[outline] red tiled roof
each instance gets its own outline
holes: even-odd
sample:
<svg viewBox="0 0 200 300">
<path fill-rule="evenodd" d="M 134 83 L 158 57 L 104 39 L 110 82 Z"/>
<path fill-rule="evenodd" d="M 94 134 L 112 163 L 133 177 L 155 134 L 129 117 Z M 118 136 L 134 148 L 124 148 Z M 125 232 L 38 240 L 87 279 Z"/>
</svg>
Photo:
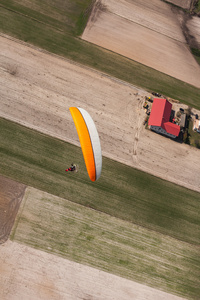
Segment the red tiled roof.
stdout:
<svg viewBox="0 0 200 300">
<path fill-rule="evenodd" d="M 171 112 L 172 104 L 165 99 L 155 98 L 153 102 L 153 103 L 149 120 L 148 124 L 150 125 L 163 127 L 162 126 L 164 122 L 168 122 L 170 117 Z"/>
<path fill-rule="evenodd" d="M 167 131 L 167 132 L 176 136 L 178 136 L 180 131 L 180 126 L 177 125 L 170 122 L 169 121 L 171 112 L 172 104 L 165 99 L 157 98 L 155 98 L 153 102 L 153 103 L 150 116 L 149 119 L 148 124 L 153 126 L 157 126 L 161 127 Z"/>
<path fill-rule="evenodd" d="M 176 136 L 178 136 L 180 131 L 180 126 L 176 124 L 174 124 L 170 122 L 166 122 L 165 124 L 164 122 L 164 127 L 163 127 L 167 132 Z"/>
</svg>

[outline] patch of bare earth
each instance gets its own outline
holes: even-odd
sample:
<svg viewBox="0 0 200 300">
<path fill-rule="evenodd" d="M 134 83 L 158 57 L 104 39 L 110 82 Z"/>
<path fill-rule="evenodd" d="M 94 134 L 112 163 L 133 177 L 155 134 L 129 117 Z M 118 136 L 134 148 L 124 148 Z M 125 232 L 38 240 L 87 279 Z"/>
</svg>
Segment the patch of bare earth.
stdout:
<svg viewBox="0 0 200 300">
<path fill-rule="evenodd" d="M 85 30 L 82 36 L 83 39 L 120 54 L 150 67 L 200 88 L 200 67 L 189 50 L 176 14 L 172 11 L 171 6 L 159 0 L 148 1 L 142 0 L 129 1 L 127 0 L 97 0 Z"/>
<path fill-rule="evenodd" d="M 0 244 L 5 242 L 8 238 L 10 234 L 13 225 L 22 199 L 25 191 L 26 186 L 22 184 L 16 182 L 12 180 L 6 178 L 2 176 L 0 176 Z"/>
</svg>

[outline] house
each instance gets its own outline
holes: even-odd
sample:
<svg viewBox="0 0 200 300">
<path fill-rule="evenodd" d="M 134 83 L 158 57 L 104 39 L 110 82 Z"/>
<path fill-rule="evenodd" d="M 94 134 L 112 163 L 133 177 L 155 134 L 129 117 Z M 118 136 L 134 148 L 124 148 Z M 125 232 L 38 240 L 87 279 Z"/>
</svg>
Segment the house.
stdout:
<svg viewBox="0 0 200 300">
<path fill-rule="evenodd" d="M 200 120 L 196 119 L 194 121 L 193 130 L 198 132 L 199 134 L 200 132 Z"/>
<path fill-rule="evenodd" d="M 163 134 L 169 137 L 174 138 L 178 137 L 180 130 L 180 126 L 177 125 L 169 121 L 171 113 L 172 105 L 168 100 L 159 98 L 155 98 L 152 106 L 151 113 L 149 118 L 148 125 L 149 125 L 151 130 L 155 131 L 158 133 Z"/>
</svg>

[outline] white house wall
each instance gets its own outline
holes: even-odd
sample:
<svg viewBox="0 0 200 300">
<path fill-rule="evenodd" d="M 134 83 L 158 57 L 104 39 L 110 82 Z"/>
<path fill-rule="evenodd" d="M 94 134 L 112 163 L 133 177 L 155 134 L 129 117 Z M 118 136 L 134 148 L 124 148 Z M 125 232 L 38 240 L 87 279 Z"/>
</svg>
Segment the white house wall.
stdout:
<svg viewBox="0 0 200 300">
<path fill-rule="evenodd" d="M 176 138 L 176 136 L 171 134 L 167 132 L 161 127 L 157 126 L 152 126 L 151 124 L 150 129 L 160 134 L 163 134 L 167 136 L 172 138 Z"/>
</svg>

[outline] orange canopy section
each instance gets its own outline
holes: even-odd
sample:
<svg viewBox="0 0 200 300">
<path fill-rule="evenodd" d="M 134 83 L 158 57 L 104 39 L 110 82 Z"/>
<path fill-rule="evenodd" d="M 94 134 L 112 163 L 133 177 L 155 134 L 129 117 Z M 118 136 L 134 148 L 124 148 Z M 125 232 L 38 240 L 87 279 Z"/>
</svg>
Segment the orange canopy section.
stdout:
<svg viewBox="0 0 200 300">
<path fill-rule="evenodd" d="M 76 127 L 80 142 L 84 159 L 89 177 L 90 177 L 91 181 L 95 181 L 99 178 L 101 174 L 102 164 L 102 159 L 100 142 L 98 133 L 96 129 L 96 127 L 91 117 L 88 112 L 81 108 L 75 107 L 70 107 L 69 109 L 74 121 Z"/>
</svg>

